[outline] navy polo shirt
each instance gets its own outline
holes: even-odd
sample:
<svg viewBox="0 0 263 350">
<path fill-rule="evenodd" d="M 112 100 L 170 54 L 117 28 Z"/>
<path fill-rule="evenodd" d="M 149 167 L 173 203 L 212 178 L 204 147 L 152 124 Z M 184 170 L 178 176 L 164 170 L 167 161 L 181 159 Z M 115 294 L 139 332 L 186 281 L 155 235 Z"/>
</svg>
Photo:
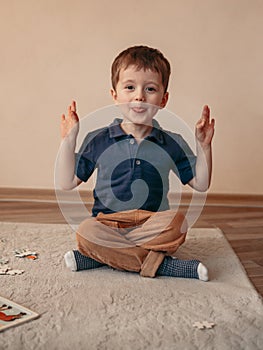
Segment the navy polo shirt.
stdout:
<svg viewBox="0 0 263 350">
<path fill-rule="evenodd" d="M 76 176 L 85 183 L 96 169 L 97 174 L 95 187 L 93 191 L 94 199 L 94 205 L 92 210 L 93 216 L 97 216 L 98 212 L 109 213 L 133 209 L 142 209 L 156 212 L 157 211 L 170 209 L 167 196 L 169 188 L 169 174 L 171 170 L 176 174 L 183 184 L 187 184 L 195 175 L 195 169 L 196 157 L 181 135 L 168 131 L 163 130 L 159 125 L 157 121 L 153 120 L 153 127 L 151 132 L 139 145 L 132 135 L 127 135 L 122 129 L 120 125 L 122 119 L 115 119 L 111 125 L 92 132 L 87 135 L 78 153 L 76 153 Z"/>
</svg>

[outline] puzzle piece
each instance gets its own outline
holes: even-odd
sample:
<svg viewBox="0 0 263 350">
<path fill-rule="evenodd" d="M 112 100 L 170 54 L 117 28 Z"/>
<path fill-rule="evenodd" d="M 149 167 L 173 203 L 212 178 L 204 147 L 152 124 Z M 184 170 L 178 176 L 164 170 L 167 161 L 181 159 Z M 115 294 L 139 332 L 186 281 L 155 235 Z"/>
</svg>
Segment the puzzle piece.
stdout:
<svg viewBox="0 0 263 350">
<path fill-rule="evenodd" d="M 203 324 L 204 325 L 206 329 L 212 329 L 215 325 L 215 323 L 206 321 L 204 321 Z"/>
<path fill-rule="evenodd" d="M 8 268 L 0 268 L 0 275 L 5 275 L 8 270 Z"/>
<path fill-rule="evenodd" d="M 11 267 L 7 267 L 5 268 L 1 268 L 0 271 L 0 275 L 11 275 L 13 276 L 19 274 L 19 275 L 25 272 L 23 271 L 25 270 L 20 270 L 9 268 Z"/>
<path fill-rule="evenodd" d="M 11 276 L 15 275 L 19 275 L 24 273 L 24 270 L 12 269 L 10 270 L 8 270 L 6 274 L 9 275 L 13 275 Z"/>
<path fill-rule="evenodd" d="M 195 322 L 193 325 L 193 327 L 197 328 L 201 330 L 206 329 L 212 329 L 215 325 L 216 324 L 211 322 L 205 321 L 201 321 L 203 322 Z"/>
<path fill-rule="evenodd" d="M 7 264 L 9 260 L 5 258 L 1 257 L 3 258 L 0 258 L 0 266 L 3 265 Z"/>
<path fill-rule="evenodd" d="M 25 257 L 26 258 L 34 260 L 37 259 L 37 256 L 39 254 L 26 248 L 24 249 L 16 249 L 14 252 L 16 257 L 23 258 Z"/>
</svg>

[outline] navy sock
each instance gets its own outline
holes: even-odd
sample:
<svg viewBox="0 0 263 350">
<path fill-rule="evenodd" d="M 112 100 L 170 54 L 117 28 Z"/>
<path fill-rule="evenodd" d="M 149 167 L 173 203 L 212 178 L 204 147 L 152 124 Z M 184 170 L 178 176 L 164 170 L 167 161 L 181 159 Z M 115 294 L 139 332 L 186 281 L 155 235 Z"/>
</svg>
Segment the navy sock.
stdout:
<svg viewBox="0 0 263 350">
<path fill-rule="evenodd" d="M 73 250 L 74 255 L 76 263 L 77 269 L 77 271 L 81 270 L 94 269 L 100 267 L 105 266 L 105 264 L 99 262 L 89 257 L 82 255 L 79 251 L 75 250 Z"/>
<path fill-rule="evenodd" d="M 197 260 L 179 260 L 179 259 L 168 256 L 166 257 L 165 257 L 162 263 L 159 267 L 156 273 L 157 276 L 168 276 L 172 277 L 191 278 L 199 279 L 199 276 L 197 270 L 198 266 L 201 262 Z"/>
</svg>

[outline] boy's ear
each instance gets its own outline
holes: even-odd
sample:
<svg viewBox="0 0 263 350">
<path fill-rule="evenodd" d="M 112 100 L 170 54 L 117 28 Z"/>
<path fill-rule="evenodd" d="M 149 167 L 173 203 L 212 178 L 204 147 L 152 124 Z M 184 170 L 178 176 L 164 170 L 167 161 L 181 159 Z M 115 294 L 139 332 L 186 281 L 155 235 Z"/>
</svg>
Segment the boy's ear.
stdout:
<svg viewBox="0 0 263 350">
<path fill-rule="evenodd" d="M 110 91 L 113 99 L 116 103 L 117 93 L 116 92 L 112 87 Z"/>
<path fill-rule="evenodd" d="M 167 92 L 165 92 L 163 97 L 161 103 L 160 107 L 163 108 L 165 107 L 168 101 L 169 95 L 169 93 Z"/>
</svg>

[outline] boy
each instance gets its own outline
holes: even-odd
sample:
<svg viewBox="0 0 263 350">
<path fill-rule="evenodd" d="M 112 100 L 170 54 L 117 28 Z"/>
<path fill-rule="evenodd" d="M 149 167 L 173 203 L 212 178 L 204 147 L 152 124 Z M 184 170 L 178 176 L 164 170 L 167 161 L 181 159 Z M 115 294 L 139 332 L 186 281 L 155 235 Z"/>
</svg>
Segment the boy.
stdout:
<svg viewBox="0 0 263 350">
<path fill-rule="evenodd" d="M 146 46 L 134 46 L 123 51 L 115 59 L 112 65 L 112 87 L 111 92 L 114 102 L 119 106 L 124 119 L 117 119 L 109 126 L 88 134 L 76 156 L 74 152 L 79 128 L 75 101 L 68 108 L 68 116 L 62 115 L 61 124 L 62 145 L 58 162 L 59 182 L 62 189 L 69 190 L 75 188 L 83 181 L 87 181 L 96 168 L 98 172 L 94 195 L 93 217 L 85 220 L 81 223 L 76 234 L 79 249 L 65 253 L 65 264 L 73 271 L 96 268 L 105 265 L 121 270 L 137 272 L 146 277 L 165 276 L 195 278 L 205 281 L 209 280 L 207 268 L 198 260 L 180 260 L 171 256 L 185 240 L 187 229 L 187 223 L 183 214 L 179 211 L 170 210 L 167 198 L 169 186 L 168 176 L 170 169 L 174 171 L 183 184 L 187 184 L 199 191 L 206 191 L 210 185 L 212 166 L 211 142 L 214 134 L 214 119 L 210 120 L 210 112 L 208 106 L 203 107 L 202 116 L 196 125 L 197 155 L 195 156 L 180 135 L 162 130 L 153 118 L 158 110 L 166 106 L 168 99 L 168 85 L 170 73 L 170 64 L 160 51 Z M 113 165 L 116 160 L 118 165 Z"/>
</svg>

